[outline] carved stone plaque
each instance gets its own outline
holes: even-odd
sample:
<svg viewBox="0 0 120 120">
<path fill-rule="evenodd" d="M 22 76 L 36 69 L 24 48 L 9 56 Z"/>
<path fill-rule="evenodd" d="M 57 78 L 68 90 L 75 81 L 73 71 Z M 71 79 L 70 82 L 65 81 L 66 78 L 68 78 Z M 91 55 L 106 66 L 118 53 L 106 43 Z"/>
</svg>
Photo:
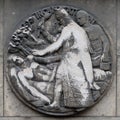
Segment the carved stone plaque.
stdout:
<svg viewBox="0 0 120 120">
<path fill-rule="evenodd" d="M 15 93 L 25 104 L 38 111 L 44 113 L 51 115 L 60 116 L 64 116 L 71 115 L 77 112 L 84 110 L 98 102 L 108 88 L 112 80 L 112 62 L 111 41 L 107 33 L 104 28 L 95 17 L 86 11 L 81 9 L 68 6 L 53 6 L 51 7 L 44 8 L 32 14 L 21 23 L 11 36 L 8 47 L 7 70 L 7 77 L 10 84 L 12 88 Z"/>
</svg>

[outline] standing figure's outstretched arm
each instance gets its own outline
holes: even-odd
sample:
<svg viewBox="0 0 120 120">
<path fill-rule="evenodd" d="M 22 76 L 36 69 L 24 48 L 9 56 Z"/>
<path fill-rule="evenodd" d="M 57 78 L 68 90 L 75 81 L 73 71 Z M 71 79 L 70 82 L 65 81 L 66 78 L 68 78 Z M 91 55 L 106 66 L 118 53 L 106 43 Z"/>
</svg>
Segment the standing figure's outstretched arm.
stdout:
<svg viewBox="0 0 120 120">
<path fill-rule="evenodd" d="M 65 40 L 69 38 L 70 38 L 71 34 L 71 31 L 70 33 L 69 28 L 65 27 L 62 31 L 61 35 L 60 36 L 57 41 L 53 43 L 49 46 L 46 48 L 42 50 L 33 50 L 33 55 L 43 56 L 44 55 L 48 53 L 51 53 L 58 50 L 62 45 Z"/>
</svg>

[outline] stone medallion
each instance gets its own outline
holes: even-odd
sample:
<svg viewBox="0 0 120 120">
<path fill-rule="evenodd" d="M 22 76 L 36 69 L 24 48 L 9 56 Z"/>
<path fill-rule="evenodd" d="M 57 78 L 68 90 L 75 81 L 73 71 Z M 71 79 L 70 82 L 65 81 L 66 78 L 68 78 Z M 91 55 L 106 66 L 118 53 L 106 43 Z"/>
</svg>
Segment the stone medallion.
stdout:
<svg viewBox="0 0 120 120">
<path fill-rule="evenodd" d="M 38 111 L 44 113 L 51 115 L 60 116 L 65 116 L 74 114 L 90 107 L 100 100 L 100 99 L 108 88 L 111 82 L 112 74 L 112 60 L 111 43 L 110 39 L 108 35 L 101 24 L 89 13 L 87 11 L 69 6 L 54 6 L 45 8 L 44 8 L 32 14 L 26 19 L 21 23 L 11 36 L 8 47 L 7 60 L 7 77 L 9 82 L 12 89 L 15 93 L 25 104 Z"/>
</svg>

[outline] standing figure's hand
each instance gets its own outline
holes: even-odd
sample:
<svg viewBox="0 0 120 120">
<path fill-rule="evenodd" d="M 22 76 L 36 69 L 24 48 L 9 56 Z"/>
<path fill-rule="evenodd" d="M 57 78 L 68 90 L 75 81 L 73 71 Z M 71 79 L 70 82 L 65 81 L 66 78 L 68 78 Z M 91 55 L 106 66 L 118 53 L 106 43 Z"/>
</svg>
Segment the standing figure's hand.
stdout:
<svg viewBox="0 0 120 120">
<path fill-rule="evenodd" d="M 45 51 L 43 50 L 37 50 L 36 49 L 32 50 L 33 53 L 32 54 L 37 56 L 41 56 L 45 55 Z"/>
<path fill-rule="evenodd" d="M 101 61 L 107 61 L 108 62 L 109 61 L 109 57 L 108 53 L 103 53 L 101 57 Z"/>
<path fill-rule="evenodd" d="M 104 52 L 101 57 L 101 61 L 104 61 L 104 56 L 105 58 Z"/>
<path fill-rule="evenodd" d="M 34 56 L 33 55 L 29 55 L 26 57 L 30 60 L 33 60 Z"/>
</svg>

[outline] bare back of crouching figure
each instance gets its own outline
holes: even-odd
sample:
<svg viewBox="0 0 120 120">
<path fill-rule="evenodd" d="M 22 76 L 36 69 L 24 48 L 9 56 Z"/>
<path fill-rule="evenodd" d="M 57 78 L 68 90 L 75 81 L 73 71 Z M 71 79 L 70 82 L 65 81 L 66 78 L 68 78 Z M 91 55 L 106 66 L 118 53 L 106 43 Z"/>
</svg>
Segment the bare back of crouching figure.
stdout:
<svg viewBox="0 0 120 120">
<path fill-rule="evenodd" d="M 60 99 L 61 93 L 63 90 L 64 102 L 65 107 L 72 107 L 76 108 L 79 107 L 88 106 L 92 104 L 93 102 L 90 88 L 94 88 L 95 87 L 94 85 L 92 64 L 88 48 L 88 43 L 89 41 L 86 33 L 83 28 L 76 24 L 64 9 L 60 9 L 55 12 L 57 20 L 63 25 L 64 25 L 64 27 L 62 31 L 60 36 L 57 41 L 53 43 L 49 46 L 43 50 L 33 50 L 33 54 L 35 55 L 42 56 L 48 53 L 51 53 L 56 51 L 62 46 L 64 42 L 68 42 L 70 40 L 71 36 L 74 38 L 73 41 L 73 45 L 68 48 L 66 48 L 67 50 L 62 59 L 60 63 L 56 72 L 56 82 L 54 94 L 54 98 L 53 103 L 49 106 L 53 107 L 56 107 L 60 105 Z"/>
</svg>

